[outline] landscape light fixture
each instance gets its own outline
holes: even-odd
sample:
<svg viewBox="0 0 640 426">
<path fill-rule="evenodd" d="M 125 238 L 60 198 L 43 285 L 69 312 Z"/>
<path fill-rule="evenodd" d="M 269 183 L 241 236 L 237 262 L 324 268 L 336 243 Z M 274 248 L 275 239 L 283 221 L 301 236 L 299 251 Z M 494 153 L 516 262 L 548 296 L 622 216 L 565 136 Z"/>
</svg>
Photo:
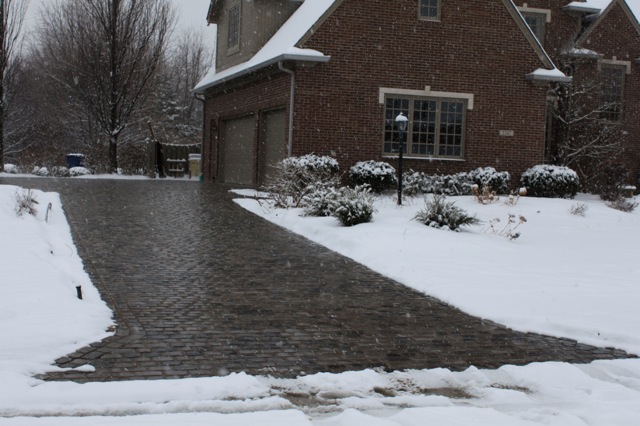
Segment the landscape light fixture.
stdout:
<svg viewBox="0 0 640 426">
<path fill-rule="evenodd" d="M 396 126 L 398 131 L 398 167 L 397 174 L 398 186 L 397 205 L 402 205 L 402 193 L 403 189 L 402 184 L 403 174 L 402 165 L 403 167 L 403 162 L 404 142 L 406 137 L 408 125 L 408 118 L 401 112 L 395 119 Z"/>
</svg>

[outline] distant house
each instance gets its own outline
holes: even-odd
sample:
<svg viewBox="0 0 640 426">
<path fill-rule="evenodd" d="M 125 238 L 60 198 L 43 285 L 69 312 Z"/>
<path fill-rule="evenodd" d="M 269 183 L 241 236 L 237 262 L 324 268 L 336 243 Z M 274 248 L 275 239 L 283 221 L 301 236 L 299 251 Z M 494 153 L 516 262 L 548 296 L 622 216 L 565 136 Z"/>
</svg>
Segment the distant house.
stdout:
<svg viewBox="0 0 640 426">
<path fill-rule="evenodd" d="M 632 59 L 615 48 L 600 47 L 606 40 L 609 21 L 629 13 L 622 0 L 613 0 L 612 10 L 578 13 L 562 7 L 568 1 L 532 0 L 525 3 L 503 0 L 212 0 L 207 20 L 218 25 L 216 66 L 194 90 L 205 96 L 205 131 L 203 145 L 204 178 L 234 184 L 258 185 L 264 182 L 271 164 L 287 156 L 311 153 L 334 156 L 345 171 L 357 161 L 375 159 L 395 164 L 398 154 L 398 132 L 393 119 L 401 112 L 409 118 L 405 167 L 432 173 L 451 173 L 488 165 L 518 175 L 528 167 L 544 162 L 550 148 L 549 95 L 552 85 L 572 80 L 557 67 L 558 59 L 568 48 L 591 44 L 604 55 L 599 63 L 625 66 L 625 96 L 637 90 L 639 50 Z M 599 16 L 588 31 L 577 38 L 585 19 L 596 12 Z M 628 19 L 622 23 L 631 29 L 636 22 Z M 572 21 L 572 32 L 559 24 Z M 624 118 L 634 114 L 625 104 Z M 636 37 L 625 29 L 621 37 Z"/>
</svg>

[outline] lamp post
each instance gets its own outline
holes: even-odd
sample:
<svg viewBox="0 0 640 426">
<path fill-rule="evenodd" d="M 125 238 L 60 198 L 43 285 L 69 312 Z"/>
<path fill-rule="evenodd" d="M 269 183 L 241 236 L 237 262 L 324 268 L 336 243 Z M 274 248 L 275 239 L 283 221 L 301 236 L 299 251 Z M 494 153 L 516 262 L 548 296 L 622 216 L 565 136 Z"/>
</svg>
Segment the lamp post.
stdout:
<svg viewBox="0 0 640 426">
<path fill-rule="evenodd" d="M 395 118 L 395 122 L 398 130 L 398 150 L 399 154 L 398 161 L 398 178 L 397 176 L 398 184 L 398 194 L 397 205 L 402 205 L 402 194 L 403 190 L 402 186 L 403 172 L 402 168 L 403 164 L 404 140 L 406 136 L 407 129 L 408 125 L 408 119 L 402 112 Z"/>
</svg>

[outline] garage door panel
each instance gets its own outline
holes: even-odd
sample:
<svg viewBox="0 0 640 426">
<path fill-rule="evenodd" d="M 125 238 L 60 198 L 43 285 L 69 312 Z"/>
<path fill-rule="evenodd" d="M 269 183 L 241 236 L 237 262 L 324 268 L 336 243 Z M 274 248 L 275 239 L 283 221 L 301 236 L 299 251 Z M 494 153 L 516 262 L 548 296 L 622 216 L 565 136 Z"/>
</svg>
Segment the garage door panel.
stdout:
<svg viewBox="0 0 640 426">
<path fill-rule="evenodd" d="M 253 184 L 254 168 L 254 138 L 255 120 L 253 116 L 250 116 L 223 122 L 223 152 L 222 179 L 224 183 Z"/>
<path fill-rule="evenodd" d="M 260 182 L 264 183 L 267 178 L 273 174 L 274 170 L 273 166 L 282 160 L 286 157 L 286 110 L 280 109 L 278 110 L 270 111 L 263 114 L 261 118 L 261 124 L 260 147 L 261 151 L 260 160 Z"/>
</svg>

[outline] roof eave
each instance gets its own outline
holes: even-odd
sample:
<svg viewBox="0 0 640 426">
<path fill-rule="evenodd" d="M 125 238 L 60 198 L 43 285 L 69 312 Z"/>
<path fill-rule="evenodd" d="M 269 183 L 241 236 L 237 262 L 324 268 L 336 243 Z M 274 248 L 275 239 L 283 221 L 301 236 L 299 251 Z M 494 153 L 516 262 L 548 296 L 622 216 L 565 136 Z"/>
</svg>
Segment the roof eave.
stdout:
<svg viewBox="0 0 640 426">
<path fill-rule="evenodd" d="M 572 82 L 572 77 L 568 76 L 547 75 L 545 74 L 536 74 L 535 72 L 526 75 L 527 80 L 535 82 L 550 83 L 554 82 L 559 83 L 568 83 Z"/>
<path fill-rule="evenodd" d="M 332 58 L 329 56 L 321 55 L 306 55 L 285 53 L 265 61 L 243 69 L 222 78 L 216 80 L 201 87 L 194 89 L 192 93 L 202 93 L 211 88 L 217 86 L 258 71 L 260 70 L 284 61 L 304 62 L 313 63 L 327 63 Z"/>
<path fill-rule="evenodd" d="M 601 10 L 600 8 L 589 7 L 583 6 L 570 5 L 562 6 L 562 10 L 566 12 L 573 13 L 598 14 L 602 11 Z"/>
</svg>

